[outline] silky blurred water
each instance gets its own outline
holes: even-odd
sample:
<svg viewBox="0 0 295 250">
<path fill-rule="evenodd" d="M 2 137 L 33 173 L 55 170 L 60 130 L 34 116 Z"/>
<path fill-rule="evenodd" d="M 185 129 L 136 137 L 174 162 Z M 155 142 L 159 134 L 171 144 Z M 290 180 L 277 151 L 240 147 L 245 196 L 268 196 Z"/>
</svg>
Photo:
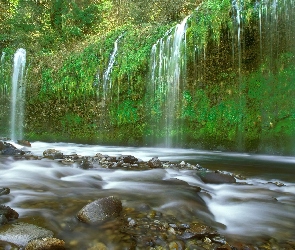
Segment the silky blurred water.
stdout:
<svg viewBox="0 0 295 250">
<path fill-rule="evenodd" d="M 272 237 L 278 240 L 295 239 L 295 181 L 294 177 L 295 157 L 256 155 L 220 152 L 201 151 L 189 149 L 117 147 L 61 143 L 55 143 L 33 142 L 31 148 L 24 148 L 41 157 L 45 149 L 53 148 L 61 151 L 65 154 L 76 154 L 86 156 L 93 156 L 97 153 L 107 154 L 111 156 L 126 155 L 132 155 L 145 161 L 157 156 L 162 161 L 186 162 L 200 165 L 209 169 L 227 171 L 245 176 L 247 180 L 238 180 L 238 184 L 204 184 L 193 170 L 155 169 L 140 171 L 106 169 L 102 168 L 83 170 L 74 165 L 64 165 L 56 160 L 43 159 L 39 160 L 15 160 L 10 157 L 0 157 L 0 187 L 9 187 L 11 191 L 10 195 L 0 196 L 0 202 L 15 209 L 20 215 L 20 220 L 34 220 L 41 225 L 54 231 L 60 238 L 69 239 L 74 236 L 77 241 L 90 241 L 96 239 L 107 240 L 102 230 L 99 234 L 81 224 L 72 224 L 76 214 L 85 204 L 98 198 L 114 195 L 121 199 L 124 207 L 134 208 L 142 204 L 149 204 L 154 210 L 173 215 L 186 224 L 194 220 L 200 220 L 209 225 L 213 226 L 220 233 L 231 239 L 248 239 L 252 241 L 260 237 Z M 182 180 L 186 185 L 175 183 L 175 179 Z M 203 190 L 198 193 L 195 188 L 199 187 Z"/>
</svg>

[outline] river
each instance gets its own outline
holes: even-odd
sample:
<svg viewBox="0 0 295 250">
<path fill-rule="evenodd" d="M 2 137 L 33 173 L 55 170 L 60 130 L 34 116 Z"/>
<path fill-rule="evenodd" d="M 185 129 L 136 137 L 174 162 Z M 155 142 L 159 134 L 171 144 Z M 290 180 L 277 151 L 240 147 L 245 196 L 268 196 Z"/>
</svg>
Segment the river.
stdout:
<svg viewBox="0 0 295 250">
<path fill-rule="evenodd" d="M 187 223 L 195 219 L 201 220 L 215 228 L 218 232 L 231 241 L 240 240 L 254 242 L 266 237 L 274 238 L 278 241 L 295 240 L 295 157 L 261 155 L 225 152 L 204 151 L 192 149 L 106 146 L 66 143 L 55 143 L 33 142 L 31 148 L 25 148 L 35 155 L 42 156 L 44 150 L 51 148 L 59 150 L 66 154 L 75 154 L 86 156 L 93 156 L 97 153 L 107 154 L 111 156 L 126 155 L 132 155 L 147 162 L 151 157 L 158 157 L 162 161 L 180 162 L 184 161 L 193 164 L 198 164 L 205 168 L 231 172 L 246 178 L 237 180 L 237 184 L 204 184 L 196 174 L 196 170 L 154 169 L 141 171 L 103 168 L 85 170 L 72 165 L 63 165 L 55 160 L 44 159 L 38 160 L 15 160 L 10 157 L 0 157 L 0 173 L 1 187 L 8 187 L 12 191 L 8 196 L 0 196 L 1 203 L 11 207 L 19 213 L 19 220 L 34 223 L 52 230 L 58 237 L 72 243 L 72 249 L 86 249 L 84 245 L 94 240 L 103 241 L 107 246 L 113 241 L 108 230 L 95 230 L 75 221 L 75 215 L 85 204 L 96 199 L 111 195 L 119 197 L 123 203 L 123 207 L 136 207 L 141 204 L 147 204 L 157 211 L 170 214 Z M 201 192 L 196 196 L 194 190 L 181 185 L 175 186 L 165 180 L 176 179 L 184 181 L 193 187 L 201 187 Z"/>
</svg>

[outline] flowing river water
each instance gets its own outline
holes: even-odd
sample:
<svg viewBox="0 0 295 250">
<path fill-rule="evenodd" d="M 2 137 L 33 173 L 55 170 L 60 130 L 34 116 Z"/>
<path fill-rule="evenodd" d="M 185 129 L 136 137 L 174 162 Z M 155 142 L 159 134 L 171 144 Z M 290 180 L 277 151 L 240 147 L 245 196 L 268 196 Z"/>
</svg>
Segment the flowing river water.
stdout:
<svg viewBox="0 0 295 250">
<path fill-rule="evenodd" d="M 18 212 L 20 221 L 33 223 L 52 230 L 56 236 L 70 243 L 73 249 L 86 249 L 86 245 L 94 241 L 102 242 L 112 249 L 112 243 L 118 246 L 122 243 L 113 239 L 115 232 L 111 226 L 104 225 L 98 230 L 94 230 L 93 226 L 77 223 L 75 217 L 78 211 L 86 204 L 96 199 L 112 195 L 118 197 L 122 202 L 124 208 L 134 208 L 146 204 L 156 211 L 170 215 L 185 223 L 196 220 L 200 220 L 214 228 L 230 241 L 242 240 L 254 243 L 266 237 L 273 238 L 277 241 L 295 241 L 295 157 L 259 155 L 205 151 L 190 149 L 121 147 L 62 143 L 53 143 L 33 142 L 31 148 L 25 148 L 35 155 L 42 156 L 44 150 L 51 148 L 59 150 L 66 154 L 74 154 L 90 156 L 100 153 L 112 156 L 125 155 L 132 155 L 145 161 L 149 160 L 153 157 L 158 157 L 162 161 L 180 162 L 184 161 L 193 164 L 198 164 L 205 168 L 230 172 L 243 176 L 245 180 L 237 180 L 237 184 L 204 184 L 196 174 L 196 170 L 155 169 L 138 171 L 130 170 L 97 168 L 84 170 L 73 165 L 64 165 L 55 160 L 44 159 L 38 160 L 14 160 L 13 158 L 0 156 L 0 187 L 8 187 L 11 191 L 9 195 L 0 196 L 0 202 L 12 208 Z M 175 185 L 167 180 L 176 179 L 187 182 L 191 187 L 200 187 L 202 191 L 197 194 L 195 190 L 183 185 Z"/>
</svg>

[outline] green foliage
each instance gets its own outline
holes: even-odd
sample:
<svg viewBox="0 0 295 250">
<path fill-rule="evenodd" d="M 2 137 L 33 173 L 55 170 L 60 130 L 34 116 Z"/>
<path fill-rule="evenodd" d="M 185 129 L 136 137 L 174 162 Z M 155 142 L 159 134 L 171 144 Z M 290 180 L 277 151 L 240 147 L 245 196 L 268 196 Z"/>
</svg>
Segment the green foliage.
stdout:
<svg viewBox="0 0 295 250">
<path fill-rule="evenodd" d="M 128 124 L 135 124 L 139 121 L 139 117 L 137 107 L 138 103 L 134 101 L 130 100 L 127 99 L 119 103 L 117 109 L 116 107 L 111 111 L 112 115 L 112 123 L 117 126 L 120 126 Z"/>
<path fill-rule="evenodd" d="M 172 2 L 167 0 L 135 1 L 96 0 L 70 1 L 63 0 L 41 1 L 14 0 L 0 2 L 0 50 L 6 51 L 5 62 L 0 67 L 0 83 L 1 105 L 8 101 L 7 93 L 10 89 L 12 56 L 17 47 L 25 47 L 28 53 L 27 133 L 34 138 L 49 138 L 60 139 L 76 139 L 93 140 L 105 143 L 127 143 L 134 144 L 143 143 L 143 138 L 151 135 L 162 139 L 168 134 L 174 138 L 181 138 L 183 144 L 196 145 L 212 148 L 221 145 L 231 149 L 241 142 L 246 144 L 246 148 L 256 150 L 260 143 L 274 143 L 274 138 L 291 138 L 294 134 L 294 71 L 294 42 L 286 36 L 288 30 L 287 19 L 294 20 L 292 13 L 293 2 L 285 1 L 287 7 L 280 7 L 281 1 L 277 1 L 278 6 L 275 10 L 270 0 L 266 8 L 261 7 L 262 2 L 254 4 L 252 0 L 238 1 L 220 0 L 207 0 L 203 2 L 177 0 Z M 173 26 L 188 14 L 192 14 L 189 19 L 186 35 L 186 61 L 187 69 L 186 80 L 180 92 L 181 100 L 176 108 L 174 127 L 169 131 L 165 130 L 166 119 L 163 114 L 166 98 L 159 88 L 152 97 L 148 95 L 150 53 L 153 44 Z M 114 49 L 114 43 L 119 37 L 117 54 L 107 83 L 108 89 L 104 89 L 104 76 Z M 277 34 L 269 32 L 274 26 L 273 12 L 278 18 Z M 146 125 L 149 121 L 164 125 L 158 129 Z M 260 36 L 258 14 L 259 9 L 263 17 Z M 237 44 L 237 32 L 240 28 L 241 44 Z M 240 27 L 237 23 L 236 15 L 239 10 Z M 1 107 L 0 118 L 2 123 L 4 115 Z M 272 46 L 268 46 L 268 42 L 272 42 Z M 198 6 L 198 11 L 192 11 Z"/>
</svg>

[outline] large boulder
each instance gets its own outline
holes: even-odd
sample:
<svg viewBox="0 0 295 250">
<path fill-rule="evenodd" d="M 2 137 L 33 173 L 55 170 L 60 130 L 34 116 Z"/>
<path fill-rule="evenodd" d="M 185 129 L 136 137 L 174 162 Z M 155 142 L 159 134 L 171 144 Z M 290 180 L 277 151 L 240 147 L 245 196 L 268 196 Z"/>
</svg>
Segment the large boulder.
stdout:
<svg viewBox="0 0 295 250">
<path fill-rule="evenodd" d="M 87 223 L 96 223 L 104 221 L 110 218 L 114 218 L 119 216 L 122 210 L 122 204 L 120 200 L 112 196 L 108 197 L 107 197 L 96 200 L 90 203 L 85 206 L 78 212 L 77 217 L 80 221 Z"/>
</svg>

